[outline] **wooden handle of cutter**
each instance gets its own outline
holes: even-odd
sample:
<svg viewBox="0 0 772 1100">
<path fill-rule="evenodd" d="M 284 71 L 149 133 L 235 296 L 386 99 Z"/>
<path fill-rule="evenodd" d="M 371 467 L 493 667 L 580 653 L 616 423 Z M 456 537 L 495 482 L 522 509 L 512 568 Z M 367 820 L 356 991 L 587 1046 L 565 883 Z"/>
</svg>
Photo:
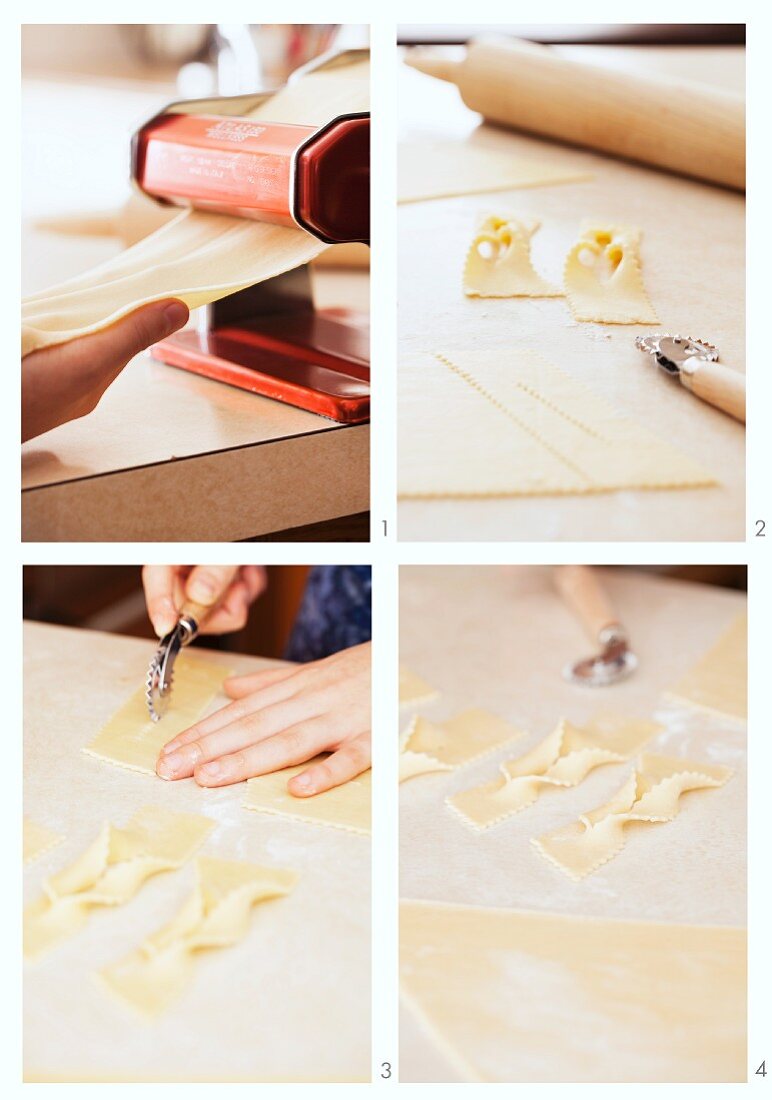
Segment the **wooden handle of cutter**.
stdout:
<svg viewBox="0 0 772 1100">
<path fill-rule="evenodd" d="M 555 584 L 561 596 L 585 627 L 593 641 L 596 641 L 603 630 L 608 627 L 618 625 L 619 621 L 615 613 L 612 605 L 593 568 L 585 565 L 568 565 L 555 567 Z"/>
<path fill-rule="evenodd" d="M 423 72 L 456 83 L 466 105 L 496 123 L 528 131 L 742 190 L 745 186 L 745 127 L 744 96 L 656 73 L 624 72 L 565 58 L 553 48 L 515 39 L 488 39 L 472 40 L 461 62 L 417 50 L 407 54 L 407 63 Z"/>
<path fill-rule="evenodd" d="M 215 609 L 217 605 L 206 606 L 187 599 L 181 609 L 180 614 L 188 616 L 195 621 L 199 630 Z"/>
<path fill-rule="evenodd" d="M 746 387 L 745 376 L 739 372 L 719 363 L 692 358 L 682 364 L 680 377 L 683 384 L 698 397 L 744 423 L 746 419 Z"/>
</svg>

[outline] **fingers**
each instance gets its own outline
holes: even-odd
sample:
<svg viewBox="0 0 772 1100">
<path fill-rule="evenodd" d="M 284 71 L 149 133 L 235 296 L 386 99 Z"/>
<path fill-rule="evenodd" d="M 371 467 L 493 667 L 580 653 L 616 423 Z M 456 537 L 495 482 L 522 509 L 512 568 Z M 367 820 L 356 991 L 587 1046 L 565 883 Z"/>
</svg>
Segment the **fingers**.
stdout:
<svg viewBox="0 0 772 1100">
<path fill-rule="evenodd" d="M 142 579 L 149 618 L 157 635 L 161 638 L 173 628 L 177 620 L 178 614 L 174 596 L 175 575 L 177 567 L 162 565 L 145 565 L 142 570 Z"/>
<path fill-rule="evenodd" d="M 326 728 L 318 718 L 289 728 L 260 743 L 196 766 L 193 775 L 199 785 L 205 787 L 218 787 L 238 782 L 300 763 L 316 755 L 326 736 Z"/>
<path fill-rule="evenodd" d="M 254 601 L 267 588 L 267 571 L 264 566 L 248 565 L 242 567 L 242 578 L 247 588 L 249 598 L 250 602 Z"/>
<path fill-rule="evenodd" d="M 194 566 L 189 575 L 185 587 L 185 594 L 188 599 L 207 607 L 212 607 L 222 599 L 239 573 L 240 566 L 208 565 Z"/>
<path fill-rule="evenodd" d="M 368 769 L 371 764 L 371 747 L 369 734 L 364 734 L 346 743 L 323 761 L 318 762 L 289 780 L 287 786 L 290 793 L 298 797 L 307 797 L 325 791 L 350 780 Z"/>
<path fill-rule="evenodd" d="M 228 677 L 224 682 L 223 686 L 226 693 L 233 699 L 239 699 L 262 689 L 289 679 L 299 671 L 297 665 L 289 665 L 276 668 L 270 668 L 259 672 L 241 676 Z"/>
<path fill-rule="evenodd" d="M 189 315 L 188 306 L 174 298 L 148 304 L 134 311 L 100 332 L 81 338 L 63 346 L 62 351 L 74 355 L 87 355 L 91 362 L 98 362 L 104 368 L 122 369 L 133 357 L 153 344 L 167 337 L 187 323 Z M 88 341 L 88 350 L 83 346 Z"/>
<path fill-rule="evenodd" d="M 243 580 L 236 580 L 230 587 L 220 603 L 205 622 L 203 630 L 207 633 L 225 633 L 241 630 L 246 625 L 251 601 L 249 597 L 247 587 Z"/>
</svg>

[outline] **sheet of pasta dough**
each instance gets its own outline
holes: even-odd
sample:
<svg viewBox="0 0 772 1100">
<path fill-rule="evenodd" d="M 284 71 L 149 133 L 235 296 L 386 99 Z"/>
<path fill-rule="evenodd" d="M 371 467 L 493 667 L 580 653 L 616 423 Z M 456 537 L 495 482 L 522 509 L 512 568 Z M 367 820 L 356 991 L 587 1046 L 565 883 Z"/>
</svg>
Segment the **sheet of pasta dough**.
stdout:
<svg viewBox="0 0 772 1100">
<path fill-rule="evenodd" d="M 147 938 L 140 948 L 102 970 L 99 976 L 111 992 L 142 1014 L 153 1016 L 164 1010 L 182 994 L 193 976 L 196 955 L 202 951 L 234 946 L 248 934 L 252 909 L 259 903 L 289 894 L 298 878 L 292 871 L 237 861 L 200 857 L 196 862 L 196 886 L 171 922 Z M 279 935 L 279 926 L 274 922 L 272 934 Z"/>
<path fill-rule="evenodd" d="M 312 761 L 251 779 L 247 782 L 244 806 L 248 809 L 260 812 L 274 814 L 312 824 L 331 826 L 362 834 L 369 834 L 371 830 L 371 770 L 341 785 L 313 796 L 303 798 L 292 795 L 287 789 L 288 780 L 322 758 Z"/>
<path fill-rule="evenodd" d="M 420 677 L 404 665 L 400 665 L 399 672 L 399 707 L 418 706 L 427 703 L 437 698 L 439 693 Z"/>
<path fill-rule="evenodd" d="M 25 865 L 32 862 L 61 843 L 64 838 L 34 821 L 29 817 L 23 816 L 23 861 Z"/>
<path fill-rule="evenodd" d="M 716 485 L 715 479 L 694 461 L 619 412 L 571 377 L 527 349 L 506 352 L 466 351 L 452 353 L 424 352 L 403 357 L 400 370 L 399 493 L 402 498 L 519 496 L 592 493 L 622 489 L 670 489 Z"/>
<path fill-rule="evenodd" d="M 400 969 L 402 990 L 408 1005 L 464 1078 L 483 1081 L 728 1082 L 746 1080 L 746 933 L 738 928 L 601 920 L 544 913 L 409 901 L 400 905 Z"/>
<path fill-rule="evenodd" d="M 99 732 L 83 751 L 114 764 L 152 775 L 156 775 L 156 763 L 162 746 L 197 721 L 207 707 L 221 690 L 223 681 L 232 671 L 217 662 L 183 652 L 175 663 L 172 696 L 168 711 L 160 721 L 153 723 L 148 712 L 144 687 L 137 690 Z"/>
<path fill-rule="evenodd" d="M 184 211 L 175 220 L 115 258 L 82 275 L 24 300 L 22 311 L 22 354 L 102 329 L 143 304 L 169 297 L 181 298 L 192 309 L 306 263 L 328 247 L 304 230 L 260 223 L 217 214 Z M 369 65 L 360 61 L 349 66 L 311 74 L 285 88 L 251 113 L 249 117 L 287 123 L 322 124 L 341 112 L 369 109 Z"/>
<path fill-rule="evenodd" d="M 590 178 L 589 173 L 577 170 L 570 170 L 505 153 L 476 147 L 467 143 L 453 142 L 418 143 L 400 144 L 398 162 L 398 202 L 405 203 L 462 195 L 550 185 L 577 181 Z"/>
<path fill-rule="evenodd" d="M 747 719 L 747 614 L 741 614 L 710 650 L 678 683 L 671 691 L 672 695 L 685 700 L 695 706 L 743 720 Z"/>
</svg>

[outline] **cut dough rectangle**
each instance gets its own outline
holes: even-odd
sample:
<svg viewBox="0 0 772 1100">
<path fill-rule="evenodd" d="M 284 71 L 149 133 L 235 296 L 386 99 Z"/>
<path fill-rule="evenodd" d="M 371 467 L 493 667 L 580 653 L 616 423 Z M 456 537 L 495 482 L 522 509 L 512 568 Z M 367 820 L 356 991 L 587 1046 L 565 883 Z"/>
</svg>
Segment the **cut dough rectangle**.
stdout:
<svg viewBox="0 0 772 1100">
<path fill-rule="evenodd" d="M 95 738 L 83 751 L 114 764 L 153 775 L 162 746 L 198 720 L 206 708 L 221 690 L 223 681 L 232 670 L 216 662 L 185 653 L 178 658 L 174 671 L 174 683 L 170 706 L 162 720 L 153 723 L 148 712 L 144 689 L 138 689 L 100 731 Z"/>
<path fill-rule="evenodd" d="M 400 665 L 399 672 L 399 703 L 401 707 L 418 706 L 430 702 L 438 697 L 439 693 L 420 677 L 404 665 Z"/>
<path fill-rule="evenodd" d="M 550 284 L 537 273 L 531 259 L 531 238 L 541 224 L 537 219 L 519 217 L 513 214 L 496 214 L 486 216 L 479 220 L 475 236 L 467 252 L 463 275 L 463 289 L 466 296 L 489 298 L 524 297 L 560 297 L 564 292 Z"/>
<path fill-rule="evenodd" d="M 640 264 L 640 230 L 630 226 L 606 225 L 585 221 L 578 240 L 569 251 L 564 268 L 564 288 L 574 317 L 580 321 L 614 324 L 658 324 L 658 319 L 645 291 Z"/>
<path fill-rule="evenodd" d="M 191 977 L 196 953 L 203 950 L 234 946 L 248 933 L 251 909 L 259 902 L 289 894 L 298 879 L 292 871 L 200 856 L 196 865 L 196 887 L 173 921 L 146 940 L 138 950 L 100 972 L 100 976 L 109 990 L 142 1014 L 155 1016 L 180 996 Z"/>
<path fill-rule="evenodd" d="M 747 614 L 741 614 L 710 650 L 678 683 L 672 690 L 671 694 L 699 708 L 744 720 L 747 718 Z"/>
<path fill-rule="evenodd" d="M 546 786 L 569 788 L 576 786 L 596 767 L 625 761 L 639 751 L 662 727 L 656 723 L 610 715 L 599 715 L 581 729 L 562 719 L 550 735 L 521 757 L 501 763 L 497 779 L 450 796 L 446 802 L 472 828 L 481 830 L 500 822 L 531 805 Z"/>
<path fill-rule="evenodd" d="M 435 142 L 416 144 L 402 144 L 399 148 L 398 175 L 398 203 L 409 203 L 476 193 L 491 192 L 583 181 L 592 178 L 588 172 L 532 161 L 517 155 L 458 142 Z"/>
<path fill-rule="evenodd" d="M 746 1080 L 746 933 L 740 928 L 591 919 L 556 914 L 410 901 L 400 905 L 400 975 L 404 999 L 460 1074 L 467 1080 L 509 1082 L 738 1082 Z"/>
<path fill-rule="evenodd" d="M 264 813 L 274 814 L 310 824 L 331 826 L 362 834 L 369 834 L 371 830 L 371 774 L 370 770 L 339 786 L 309 797 L 295 797 L 287 789 L 287 782 L 292 777 L 324 757 L 320 757 L 313 761 L 250 779 L 246 786 L 245 808 Z"/>
<path fill-rule="evenodd" d="M 141 808 L 123 829 L 106 823 L 97 838 L 73 864 L 47 879 L 43 885 L 43 895 L 26 909 L 24 915 L 24 955 L 29 958 L 38 957 L 79 930 L 86 921 L 92 908 L 122 905 L 133 897 L 147 879 L 156 874 L 179 867 L 199 848 L 216 824 L 204 816 L 172 812 L 162 807 L 146 806 Z"/>
<path fill-rule="evenodd" d="M 557 369 L 530 350 L 504 352 L 467 351 L 452 353 L 421 353 L 406 357 L 400 366 L 399 493 L 402 498 L 516 496 L 595 493 L 623 489 L 667 489 L 710 486 L 717 483 L 697 463 L 616 410 L 569 375 Z"/>
<path fill-rule="evenodd" d="M 732 771 L 726 767 L 652 754 L 642 754 L 632 775 L 606 805 L 580 816 L 579 821 L 532 841 L 542 855 L 570 877 L 578 880 L 593 872 L 617 855 L 625 845 L 625 826 L 632 822 L 666 823 L 673 820 L 679 812 L 679 798 L 688 791 L 721 786 L 731 777 Z"/>
<path fill-rule="evenodd" d="M 491 751 L 522 736 L 521 732 L 499 717 L 483 709 L 471 708 L 441 723 L 432 723 L 419 716 L 415 717 L 401 737 L 400 767 L 399 772 L 400 782 L 428 772 L 448 771 L 477 759 Z"/>
<path fill-rule="evenodd" d="M 25 865 L 34 861 L 46 852 L 51 850 L 62 842 L 64 837 L 40 825 L 25 815 L 23 821 L 23 861 Z"/>
</svg>

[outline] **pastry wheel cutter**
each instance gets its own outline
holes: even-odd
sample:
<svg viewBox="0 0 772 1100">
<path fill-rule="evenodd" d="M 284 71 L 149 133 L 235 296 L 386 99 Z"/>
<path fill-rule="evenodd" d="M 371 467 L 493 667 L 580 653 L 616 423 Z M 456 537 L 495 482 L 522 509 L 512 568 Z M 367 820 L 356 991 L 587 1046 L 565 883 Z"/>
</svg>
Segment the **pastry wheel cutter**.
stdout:
<svg viewBox="0 0 772 1100">
<path fill-rule="evenodd" d="M 678 378 L 684 386 L 701 399 L 744 423 L 746 415 L 745 376 L 739 372 L 718 363 L 719 355 L 717 347 L 708 342 L 681 335 L 653 334 L 636 338 L 635 343 L 638 349 L 649 354 L 665 372 Z"/>
<path fill-rule="evenodd" d="M 555 577 L 558 590 L 566 602 L 577 615 L 593 639 L 597 639 L 601 651 L 596 655 L 571 662 L 563 668 L 563 676 L 568 682 L 591 687 L 609 686 L 632 674 L 638 666 L 637 658 L 630 648 L 626 632 L 614 612 L 613 608 L 591 566 L 557 566 Z"/>
<path fill-rule="evenodd" d="M 181 650 L 193 641 L 198 634 L 201 626 L 212 609 L 190 602 L 186 602 L 173 629 L 162 638 L 148 668 L 145 696 L 149 713 L 153 722 L 159 722 L 168 709 L 173 685 L 174 665 Z"/>
</svg>

